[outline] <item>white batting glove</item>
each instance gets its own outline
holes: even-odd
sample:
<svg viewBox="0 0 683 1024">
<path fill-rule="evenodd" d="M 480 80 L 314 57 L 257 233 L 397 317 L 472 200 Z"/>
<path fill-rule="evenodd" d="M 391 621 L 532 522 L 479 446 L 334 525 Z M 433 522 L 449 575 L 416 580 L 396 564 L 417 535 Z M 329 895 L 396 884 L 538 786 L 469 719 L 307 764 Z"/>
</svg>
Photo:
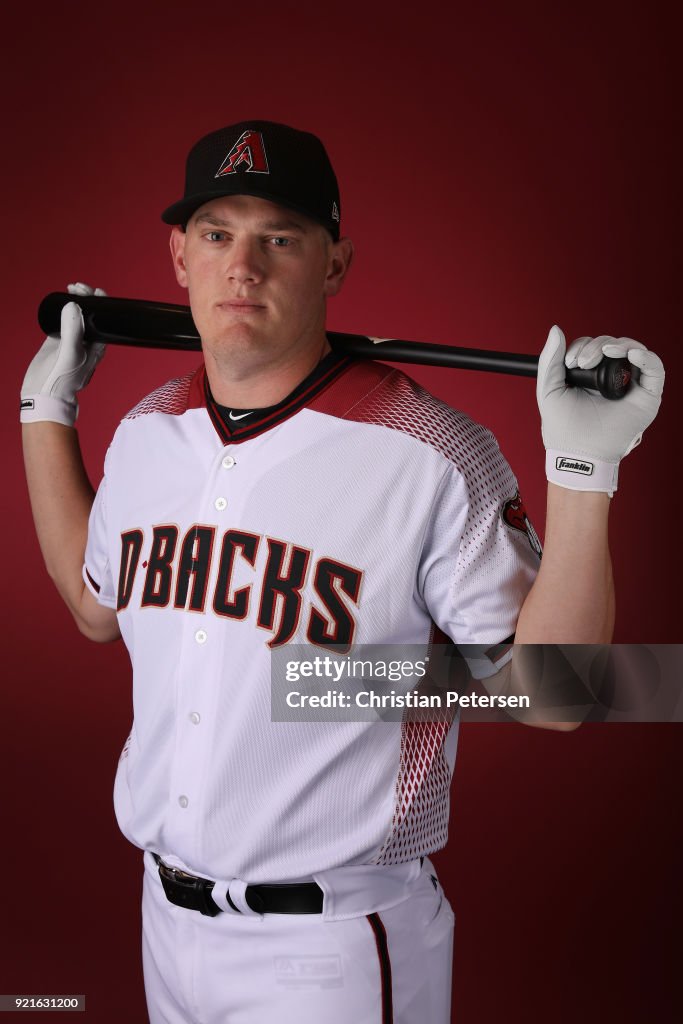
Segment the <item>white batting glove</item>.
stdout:
<svg viewBox="0 0 683 1024">
<path fill-rule="evenodd" d="M 665 375 L 661 359 L 639 342 L 630 339 L 605 336 L 579 338 L 566 350 L 565 336 L 558 326 L 553 326 L 539 360 L 537 383 L 537 399 L 542 421 L 542 433 L 546 451 L 546 477 L 551 482 L 570 489 L 607 492 L 611 497 L 617 488 L 618 466 L 621 459 L 640 443 L 643 431 L 654 420 L 660 404 Z M 593 368 L 603 357 L 626 358 L 641 371 L 639 381 L 633 381 L 627 394 L 621 400 L 608 400 L 594 390 L 566 386 L 565 367 Z"/>
<path fill-rule="evenodd" d="M 100 342 L 85 346 L 83 339 L 84 328 L 82 312 L 76 302 L 69 302 L 62 308 L 60 334 L 48 335 L 28 368 L 21 390 L 21 422 L 53 421 L 73 427 L 78 414 L 78 404 L 76 394 L 88 384 L 98 363 L 104 355 L 106 346 Z M 94 289 L 84 283 L 68 284 L 68 291 L 75 296 L 96 295 L 104 296 L 106 292 L 98 288 Z"/>
</svg>

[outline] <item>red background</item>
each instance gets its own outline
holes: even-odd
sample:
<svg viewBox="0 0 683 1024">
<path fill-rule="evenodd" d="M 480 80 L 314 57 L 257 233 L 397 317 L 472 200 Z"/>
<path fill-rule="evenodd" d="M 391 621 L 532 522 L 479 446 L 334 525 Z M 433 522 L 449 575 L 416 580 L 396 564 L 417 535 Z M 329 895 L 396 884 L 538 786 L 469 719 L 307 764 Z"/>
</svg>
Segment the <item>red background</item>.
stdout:
<svg viewBox="0 0 683 1024">
<path fill-rule="evenodd" d="M 77 633 L 44 571 L 32 528 L 22 471 L 16 405 L 25 368 L 41 341 L 34 315 L 40 297 L 77 279 L 104 286 L 110 294 L 185 302 L 174 281 L 159 211 L 181 194 L 185 151 L 204 132 L 250 116 L 285 121 L 323 136 L 342 186 L 342 228 L 356 241 L 357 259 L 343 294 L 329 308 L 331 329 L 537 353 L 555 321 L 571 337 L 602 333 L 635 337 L 664 357 L 669 377 L 663 410 L 623 468 L 612 511 L 619 642 L 672 643 L 679 640 L 677 472 L 679 412 L 674 392 L 679 353 L 677 192 L 680 180 L 675 67 L 680 26 L 653 5 L 444 5 L 442 9 L 346 3 L 343 8 L 309 4 L 199 5 L 126 3 L 33 7 L 30 16 L 4 14 L 1 71 L 4 109 L 5 393 L 2 420 L 6 483 L 2 500 L 4 548 L 3 919 L 2 992 L 85 992 L 91 1021 L 145 1020 L 139 949 L 140 854 L 118 834 L 110 798 L 114 769 L 130 720 L 130 672 L 125 649 L 90 644 Z M 682 1010 L 675 941 L 679 934 L 681 726 L 589 726 L 564 736 L 518 726 L 464 726 L 454 781 L 450 846 L 434 858 L 457 915 L 453 1018 L 460 1022 L 674 1021 Z M 492 427 L 517 474 L 530 516 L 543 533 L 545 479 L 532 380 L 416 367 L 410 372 L 433 392 Z M 95 484 L 116 421 L 149 389 L 195 364 L 197 356 L 111 349 L 81 403 L 80 428 L 85 457 Z"/>
</svg>

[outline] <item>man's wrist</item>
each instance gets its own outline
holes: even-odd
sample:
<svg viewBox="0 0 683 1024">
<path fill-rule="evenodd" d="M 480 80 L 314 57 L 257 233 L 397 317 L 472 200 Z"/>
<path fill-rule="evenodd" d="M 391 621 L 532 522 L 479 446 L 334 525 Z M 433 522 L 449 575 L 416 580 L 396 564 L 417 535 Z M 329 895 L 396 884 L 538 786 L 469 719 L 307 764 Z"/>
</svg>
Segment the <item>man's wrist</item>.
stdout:
<svg viewBox="0 0 683 1024">
<path fill-rule="evenodd" d="M 549 482 L 571 490 L 582 491 L 605 492 L 612 496 L 617 489 L 619 463 L 608 462 L 560 450 L 546 449 L 546 476 Z"/>
<path fill-rule="evenodd" d="M 70 402 L 64 399 L 48 395 L 37 395 L 21 398 L 20 419 L 21 423 L 29 423 L 47 421 L 59 423 L 65 426 L 73 427 L 78 414 L 78 405 L 77 401 Z"/>
</svg>

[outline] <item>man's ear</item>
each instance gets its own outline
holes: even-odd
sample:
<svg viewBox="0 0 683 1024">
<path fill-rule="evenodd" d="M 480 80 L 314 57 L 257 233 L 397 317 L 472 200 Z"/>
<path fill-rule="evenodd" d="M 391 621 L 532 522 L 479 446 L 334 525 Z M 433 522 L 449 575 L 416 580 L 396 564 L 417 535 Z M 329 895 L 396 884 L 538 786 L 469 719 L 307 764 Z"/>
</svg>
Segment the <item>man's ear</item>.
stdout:
<svg viewBox="0 0 683 1024">
<path fill-rule="evenodd" d="M 354 251 L 353 244 L 349 238 L 344 237 L 332 244 L 328 265 L 328 271 L 325 281 L 325 289 L 324 293 L 327 297 L 335 295 L 339 292 L 353 259 Z"/>
<path fill-rule="evenodd" d="M 186 235 L 185 231 L 179 226 L 173 226 L 169 241 L 173 264 L 177 281 L 181 287 L 187 288 L 187 275 L 184 256 Z"/>
</svg>

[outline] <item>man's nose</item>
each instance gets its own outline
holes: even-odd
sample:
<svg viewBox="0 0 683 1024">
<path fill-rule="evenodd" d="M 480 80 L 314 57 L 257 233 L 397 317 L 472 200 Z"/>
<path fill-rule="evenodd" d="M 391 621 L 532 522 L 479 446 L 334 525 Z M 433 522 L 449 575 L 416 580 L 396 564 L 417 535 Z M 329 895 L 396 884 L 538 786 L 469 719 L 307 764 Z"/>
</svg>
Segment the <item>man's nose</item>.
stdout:
<svg viewBox="0 0 683 1024">
<path fill-rule="evenodd" d="M 261 281 L 264 274 L 263 258 L 259 244 L 256 240 L 248 238 L 235 239 L 230 247 L 227 263 L 227 274 L 229 278 L 241 283 Z"/>
</svg>

